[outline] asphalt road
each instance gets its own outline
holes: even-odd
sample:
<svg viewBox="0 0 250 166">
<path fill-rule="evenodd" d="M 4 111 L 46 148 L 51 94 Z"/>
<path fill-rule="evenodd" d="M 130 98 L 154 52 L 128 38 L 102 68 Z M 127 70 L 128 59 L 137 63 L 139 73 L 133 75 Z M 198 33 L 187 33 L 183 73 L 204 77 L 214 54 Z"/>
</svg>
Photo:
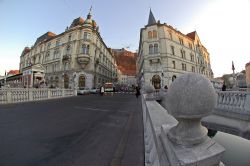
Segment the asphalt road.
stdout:
<svg viewBox="0 0 250 166">
<path fill-rule="evenodd" d="M 92 95 L 80 96 L 62 99 L 6 105 L 0 105 L 0 166 L 121 166 L 144 166 L 144 152 L 142 114 L 140 99 L 131 94 L 116 94 L 113 96 L 106 96 Z"/>
</svg>

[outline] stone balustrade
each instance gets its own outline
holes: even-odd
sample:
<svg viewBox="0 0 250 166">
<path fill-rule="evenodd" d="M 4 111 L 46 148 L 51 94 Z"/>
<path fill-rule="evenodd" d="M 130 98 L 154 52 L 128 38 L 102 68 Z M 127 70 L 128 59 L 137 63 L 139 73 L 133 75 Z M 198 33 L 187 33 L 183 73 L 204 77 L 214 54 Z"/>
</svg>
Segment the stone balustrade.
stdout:
<svg viewBox="0 0 250 166">
<path fill-rule="evenodd" d="M 52 89 L 42 88 L 38 89 L 20 88 L 7 88 L 5 89 L 0 89 L 0 104 L 4 104 L 21 102 L 32 101 L 42 100 L 58 98 L 73 96 L 77 95 L 76 94 L 75 90 L 69 89 Z"/>
<path fill-rule="evenodd" d="M 216 106 L 214 110 L 214 113 L 233 118 L 250 121 L 250 92 L 244 91 L 218 91 L 217 94 L 217 101 Z"/>
</svg>

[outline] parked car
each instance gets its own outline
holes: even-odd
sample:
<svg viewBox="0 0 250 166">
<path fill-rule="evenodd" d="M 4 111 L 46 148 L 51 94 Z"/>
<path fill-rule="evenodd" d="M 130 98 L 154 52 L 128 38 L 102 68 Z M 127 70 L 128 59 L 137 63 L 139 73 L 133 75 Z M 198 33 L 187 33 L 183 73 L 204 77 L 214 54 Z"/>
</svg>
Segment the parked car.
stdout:
<svg viewBox="0 0 250 166">
<path fill-rule="evenodd" d="M 90 94 L 90 89 L 86 87 L 82 87 L 78 89 L 77 92 L 78 95 Z"/>
<path fill-rule="evenodd" d="M 91 94 L 95 94 L 99 93 L 100 89 L 96 88 L 92 88 L 91 90 L 90 88 L 90 92 Z"/>
</svg>

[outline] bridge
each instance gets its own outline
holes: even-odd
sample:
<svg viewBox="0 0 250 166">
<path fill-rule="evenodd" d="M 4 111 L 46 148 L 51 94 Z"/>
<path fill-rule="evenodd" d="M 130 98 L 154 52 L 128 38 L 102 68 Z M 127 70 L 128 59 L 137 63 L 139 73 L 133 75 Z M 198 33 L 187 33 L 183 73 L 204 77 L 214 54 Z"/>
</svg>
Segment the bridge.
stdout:
<svg viewBox="0 0 250 166">
<path fill-rule="evenodd" d="M 121 132 L 119 137 L 113 139 L 121 140 L 109 155 L 109 159 L 105 159 L 105 163 L 115 166 L 124 163 L 132 165 L 161 166 L 176 165 L 223 165 L 220 160 L 225 150 L 222 146 L 206 136 L 206 129 L 201 126 L 200 123 L 210 129 L 233 134 L 250 140 L 250 91 L 243 92 L 237 91 L 218 91 L 215 93 L 208 83 L 196 75 L 187 76 L 178 78 L 168 91 L 161 90 L 157 92 L 149 85 L 144 86 L 142 90 L 143 94 L 140 101 L 130 94 L 116 94 L 113 96 L 106 96 L 103 98 L 97 95 L 97 98 L 93 100 L 92 96 L 75 97 L 64 99 L 71 107 L 59 106 L 64 110 L 66 108 L 71 111 L 79 110 L 90 112 L 101 112 L 123 114 L 127 116 L 120 127 Z M 51 103 L 46 112 L 46 116 L 50 116 L 49 108 L 56 108 L 52 103 L 58 106 L 60 102 L 56 101 L 39 101 L 46 103 Z M 47 165 L 54 164 L 59 161 L 60 157 L 56 160 L 51 159 L 51 163 L 49 162 L 50 158 L 44 158 L 40 161 L 46 162 Z M 107 123 L 111 120 L 122 120 L 114 115 L 113 119 L 108 118 Z M 133 112 L 128 113 L 127 110 L 137 110 L 136 119 Z M 70 137 L 68 141 L 69 145 L 76 140 Z M 72 127 L 65 131 L 67 136 L 73 128 Z M 142 136 L 144 132 L 144 153 L 142 145 L 143 143 Z M 61 154 L 69 149 L 66 148 L 59 151 Z M 5 105 L 2 113 L 7 115 Z M 131 131 L 132 125 L 136 127 L 136 131 Z M 109 135 L 114 128 L 110 130 L 105 130 Z M 191 84 L 187 80 L 197 80 Z M 140 116 L 142 116 L 143 120 L 140 126 Z M 39 159 L 33 157 L 32 163 Z M 74 160 L 66 157 L 67 162 Z M 50 96 L 63 96 L 61 95 L 54 95 L 50 92 Z M 200 81 L 204 84 L 194 85 Z M 82 124 L 89 119 L 84 118 Z M 92 125 L 99 122 L 93 120 Z M 76 137 L 78 141 L 81 137 L 77 135 Z M 108 124 L 113 127 L 117 124 Z M 142 110 L 138 108 L 138 103 L 140 108 L 140 102 Z M 59 114 L 52 112 L 53 116 Z M 89 127 L 90 132 L 95 132 Z M 97 133 L 96 138 L 101 137 Z M 35 91 L 26 93 L 31 93 L 35 94 Z M 106 108 L 107 105 L 113 108 Z M 82 143 L 83 147 L 88 146 Z M 137 153 L 132 153 L 135 149 Z M 50 152 L 52 157 L 54 152 Z M 64 135 L 63 131 L 59 134 Z M 53 139 L 57 137 L 52 135 Z M 92 106 L 88 105 L 93 102 Z M 38 105 L 38 109 L 42 105 Z M 83 153 L 80 149 L 79 153 Z M 179 79 L 184 79 L 178 82 Z M 105 142 L 110 146 L 110 143 Z M 187 85 L 188 89 L 185 89 Z M 124 111 L 127 106 L 128 108 Z"/>
</svg>

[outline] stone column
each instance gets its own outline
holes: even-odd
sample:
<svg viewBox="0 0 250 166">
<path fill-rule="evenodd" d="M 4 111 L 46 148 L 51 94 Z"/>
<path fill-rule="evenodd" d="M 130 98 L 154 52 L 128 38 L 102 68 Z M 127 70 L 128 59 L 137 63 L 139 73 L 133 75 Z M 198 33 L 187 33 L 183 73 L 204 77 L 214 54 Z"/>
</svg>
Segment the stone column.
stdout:
<svg viewBox="0 0 250 166">
<path fill-rule="evenodd" d="M 166 125 L 162 128 L 161 137 L 162 143 L 166 152 L 167 157 L 172 165 L 191 165 L 214 166 L 219 164 L 221 158 L 224 151 L 223 147 L 207 136 L 207 129 L 201 125 L 201 118 L 206 116 L 210 114 L 215 106 L 216 102 L 216 94 L 212 85 L 208 79 L 201 75 L 190 73 L 189 74 L 185 74 L 177 78 L 171 85 L 164 100 L 162 101 L 164 106 L 170 114 L 176 118 L 179 122 L 176 126 L 172 127 Z"/>
</svg>

